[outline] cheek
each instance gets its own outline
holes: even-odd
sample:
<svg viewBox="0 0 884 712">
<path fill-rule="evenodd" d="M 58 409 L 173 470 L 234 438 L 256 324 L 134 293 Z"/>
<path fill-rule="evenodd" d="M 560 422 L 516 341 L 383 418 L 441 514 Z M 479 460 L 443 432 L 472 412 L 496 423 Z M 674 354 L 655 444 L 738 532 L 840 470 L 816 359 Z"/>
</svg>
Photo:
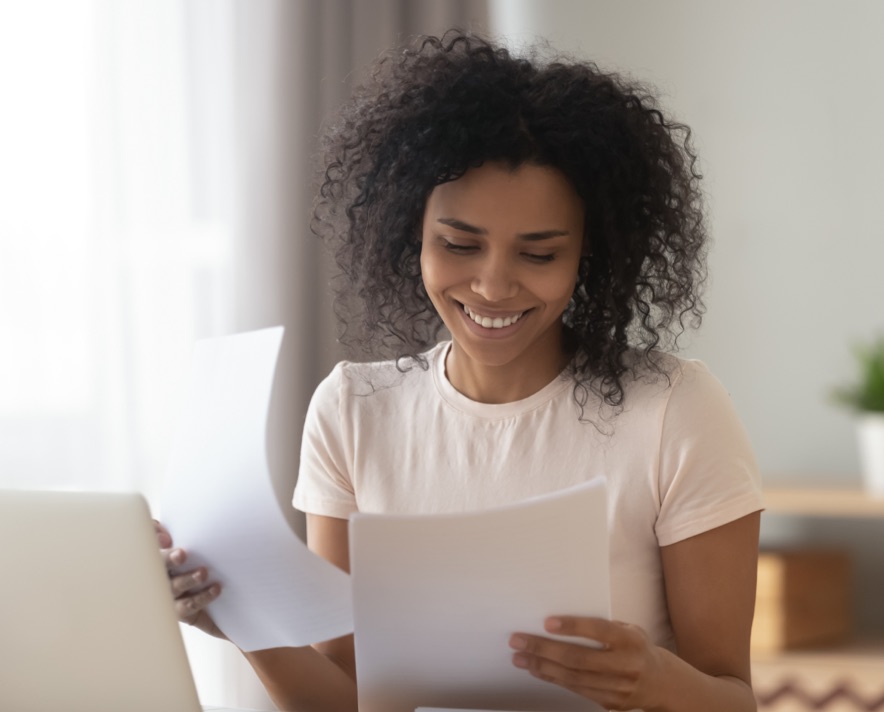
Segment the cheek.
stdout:
<svg viewBox="0 0 884 712">
<path fill-rule="evenodd" d="M 431 260 L 427 255 L 426 250 L 422 249 L 420 255 L 420 268 L 421 278 L 427 291 L 430 292 L 434 281 L 434 267 Z"/>
<path fill-rule="evenodd" d="M 441 277 L 438 261 L 428 257 L 422 252 L 420 261 L 421 269 L 421 277 L 424 289 L 431 302 L 433 303 L 437 310 L 440 308 L 440 293 L 444 288 L 444 282 Z"/>
<path fill-rule="evenodd" d="M 426 289 L 430 294 L 434 291 L 438 292 L 453 284 L 456 280 L 456 272 L 448 262 L 441 256 L 422 251 L 420 263 L 421 265 L 421 276 Z"/>
<path fill-rule="evenodd" d="M 561 303 L 566 304 L 571 298 L 577 283 L 578 277 L 576 269 L 572 269 L 568 266 L 563 266 L 561 270 L 552 275 L 542 283 L 536 285 L 536 294 L 548 302 L 553 303 Z"/>
</svg>

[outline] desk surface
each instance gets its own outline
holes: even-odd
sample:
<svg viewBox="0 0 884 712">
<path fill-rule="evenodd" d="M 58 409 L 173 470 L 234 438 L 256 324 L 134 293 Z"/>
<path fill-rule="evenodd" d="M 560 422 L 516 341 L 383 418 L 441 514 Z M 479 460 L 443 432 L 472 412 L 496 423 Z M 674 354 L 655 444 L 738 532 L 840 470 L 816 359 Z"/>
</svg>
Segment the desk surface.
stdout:
<svg viewBox="0 0 884 712">
<path fill-rule="evenodd" d="M 875 496 L 856 488 L 841 488 L 807 487 L 797 485 L 765 488 L 764 495 L 767 511 L 776 514 L 788 514 L 837 517 L 861 517 L 884 518 L 884 496 Z"/>
</svg>

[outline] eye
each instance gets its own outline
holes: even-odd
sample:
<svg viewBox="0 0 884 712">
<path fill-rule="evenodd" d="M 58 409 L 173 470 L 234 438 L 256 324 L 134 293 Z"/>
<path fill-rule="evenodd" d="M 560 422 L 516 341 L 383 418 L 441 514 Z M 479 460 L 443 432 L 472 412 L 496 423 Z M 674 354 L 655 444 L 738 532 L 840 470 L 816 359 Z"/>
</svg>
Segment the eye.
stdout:
<svg viewBox="0 0 884 712">
<path fill-rule="evenodd" d="M 545 264 L 551 262 L 555 259 L 555 254 L 544 254 L 544 255 L 529 253 L 523 253 L 523 257 L 524 257 L 530 261 L 540 264 Z"/>
<path fill-rule="evenodd" d="M 440 240 L 444 249 L 455 254 L 470 254 L 476 251 L 478 247 L 474 245 L 468 245 L 452 242 L 449 240 L 440 237 Z"/>
</svg>

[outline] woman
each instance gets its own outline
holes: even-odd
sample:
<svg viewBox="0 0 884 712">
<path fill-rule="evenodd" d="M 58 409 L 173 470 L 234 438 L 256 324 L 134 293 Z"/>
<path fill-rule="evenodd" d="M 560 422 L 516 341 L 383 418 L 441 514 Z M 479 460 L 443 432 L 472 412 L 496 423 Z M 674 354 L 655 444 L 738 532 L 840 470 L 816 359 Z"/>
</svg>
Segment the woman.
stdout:
<svg viewBox="0 0 884 712">
<path fill-rule="evenodd" d="M 687 128 L 666 118 L 645 89 L 583 62 L 518 58 L 478 37 L 453 32 L 384 59 L 325 134 L 323 174 L 313 229 L 335 246 L 341 277 L 337 306 L 343 341 L 395 359 L 370 363 L 341 362 L 317 389 L 308 412 L 294 504 L 307 513 L 309 547 L 348 571 L 347 517 L 354 511 L 427 513 L 473 509 L 515 501 L 601 476 L 607 480 L 613 620 L 556 616 L 544 622 L 554 639 L 512 631 L 512 664 L 611 709 L 754 711 L 748 654 L 761 502 L 757 470 L 748 440 L 722 387 L 702 364 L 663 354 L 687 325 L 699 325 L 706 239 L 697 173 Z M 267 650 L 247 655 L 279 707 L 294 710 L 356 710 L 355 668 L 352 636 L 308 648 Z M 220 592 L 199 569 L 172 579 L 180 618 L 222 636 L 202 609 Z M 185 552 L 169 550 L 170 562 L 180 565 Z M 588 638 L 602 644 L 596 650 L 580 644 Z M 451 339 L 437 342 L 444 325 Z"/>
</svg>

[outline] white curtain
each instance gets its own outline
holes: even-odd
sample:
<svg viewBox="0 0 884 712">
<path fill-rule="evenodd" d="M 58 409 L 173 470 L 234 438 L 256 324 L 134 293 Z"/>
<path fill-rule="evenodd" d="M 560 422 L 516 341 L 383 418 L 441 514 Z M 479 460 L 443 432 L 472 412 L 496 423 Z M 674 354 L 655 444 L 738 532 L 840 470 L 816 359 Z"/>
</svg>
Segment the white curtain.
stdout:
<svg viewBox="0 0 884 712">
<path fill-rule="evenodd" d="M 231 328 L 231 222 L 213 201 L 230 191 L 229 150 L 213 165 L 193 159 L 194 98 L 190 93 L 185 19 L 178 2 L 124 3 L 65 1 L 0 4 L 0 156 L 0 329 L 5 345 L 0 354 L 0 483 L 4 486 L 155 490 L 163 465 L 182 369 L 194 338 L 225 332 Z M 221 104 L 225 97 L 217 95 L 205 99 Z"/>
<path fill-rule="evenodd" d="M 313 389 L 337 358 L 323 250 L 308 228 L 316 138 L 322 118 L 347 95 L 350 84 L 379 52 L 416 32 L 443 32 L 449 26 L 484 28 L 486 17 L 484 0 L 35 0 L 0 4 L 0 450 L 0 487 L 138 490 L 156 500 L 194 339 L 279 324 L 287 327 L 268 422 L 268 457 L 281 504 L 298 532 L 304 525 L 290 508 L 304 411 Z M 186 630 L 185 638 L 203 703 L 271 709 L 256 677 L 232 647 Z"/>
</svg>

